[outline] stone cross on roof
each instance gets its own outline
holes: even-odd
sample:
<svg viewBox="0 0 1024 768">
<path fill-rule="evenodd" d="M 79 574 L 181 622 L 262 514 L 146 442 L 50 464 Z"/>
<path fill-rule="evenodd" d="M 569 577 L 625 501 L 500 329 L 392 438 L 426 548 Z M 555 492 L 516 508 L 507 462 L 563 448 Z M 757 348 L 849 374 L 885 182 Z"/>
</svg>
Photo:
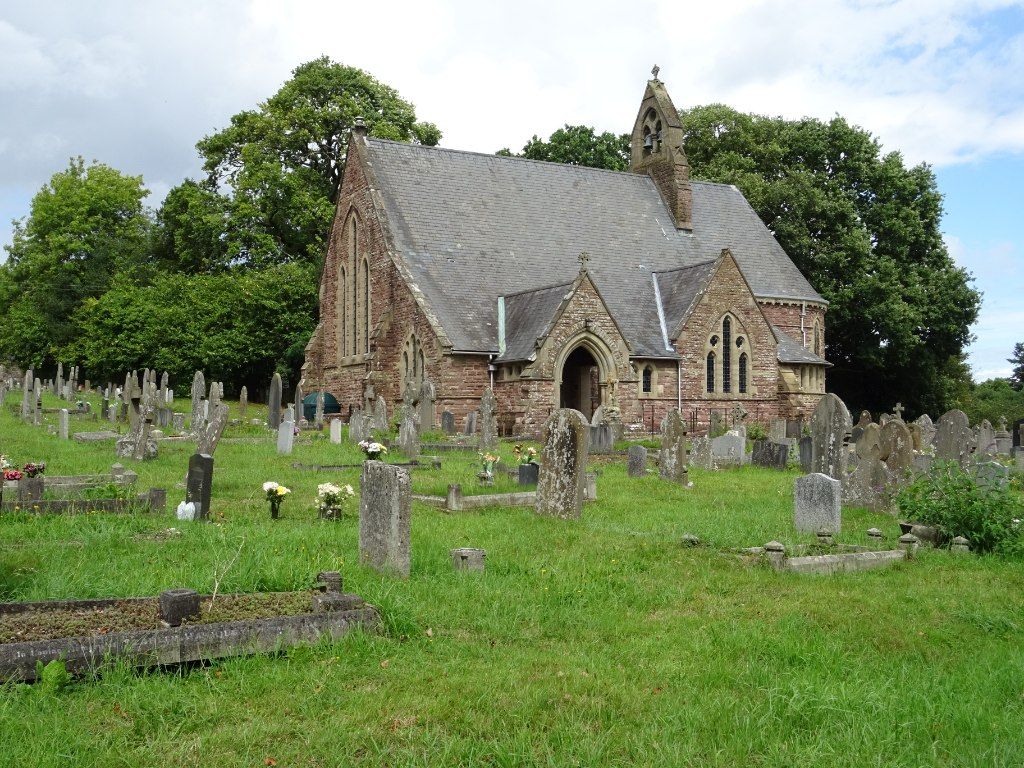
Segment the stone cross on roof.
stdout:
<svg viewBox="0 0 1024 768">
<path fill-rule="evenodd" d="M 651 73 L 653 77 L 653 79 L 657 80 L 659 75 L 660 69 L 658 65 L 654 65 L 654 66 L 651 71 Z"/>
<path fill-rule="evenodd" d="M 585 251 L 578 256 L 578 260 L 580 264 L 580 271 L 584 273 L 587 269 L 587 265 L 590 259 L 589 254 Z"/>
<path fill-rule="evenodd" d="M 901 402 L 897 402 L 893 409 L 894 417 L 899 421 L 903 421 L 902 416 L 902 412 L 906 409 L 902 406 Z"/>
</svg>

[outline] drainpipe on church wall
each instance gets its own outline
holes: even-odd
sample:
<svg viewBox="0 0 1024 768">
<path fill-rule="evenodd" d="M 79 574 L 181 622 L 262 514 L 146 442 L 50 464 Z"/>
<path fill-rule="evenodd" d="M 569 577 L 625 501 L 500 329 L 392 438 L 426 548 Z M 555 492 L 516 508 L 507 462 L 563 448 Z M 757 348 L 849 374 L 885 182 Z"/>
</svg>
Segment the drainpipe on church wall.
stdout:
<svg viewBox="0 0 1024 768">
<path fill-rule="evenodd" d="M 494 373 L 496 369 L 496 365 L 492 362 L 494 358 L 493 354 L 488 356 L 489 362 L 488 367 L 490 387 L 493 392 L 494 384 Z"/>
</svg>

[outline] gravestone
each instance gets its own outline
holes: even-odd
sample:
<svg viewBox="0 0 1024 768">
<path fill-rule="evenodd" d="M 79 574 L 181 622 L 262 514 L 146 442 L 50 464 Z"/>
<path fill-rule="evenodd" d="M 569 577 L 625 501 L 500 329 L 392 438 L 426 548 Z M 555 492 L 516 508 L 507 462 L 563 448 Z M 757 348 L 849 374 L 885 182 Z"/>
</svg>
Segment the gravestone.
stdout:
<svg viewBox="0 0 1024 768">
<path fill-rule="evenodd" d="M 712 452 L 711 443 L 711 438 L 707 436 L 696 436 L 691 440 L 689 462 L 693 466 L 707 470 L 713 470 L 716 468 Z"/>
<path fill-rule="evenodd" d="M 315 412 L 315 425 L 318 430 L 323 428 L 325 413 L 325 394 L 322 388 L 317 392 Z"/>
<path fill-rule="evenodd" d="M 275 372 L 272 378 L 268 398 L 268 425 L 270 429 L 277 430 L 281 423 L 282 393 L 282 380 L 280 374 Z"/>
<path fill-rule="evenodd" d="M 535 463 L 527 463 L 518 465 L 517 477 L 518 485 L 523 486 L 536 486 L 539 479 L 539 465 Z"/>
<path fill-rule="evenodd" d="M 787 438 L 786 429 L 786 419 L 771 419 L 769 426 L 769 439 L 779 442 Z"/>
<path fill-rule="evenodd" d="M 835 534 L 841 531 L 841 485 L 839 481 L 822 473 L 813 473 L 796 479 L 795 484 L 795 502 L 794 523 L 797 531 L 803 533 L 814 533 L 825 531 Z"/>
<path fill-rule="evenodd" d="M 355 409 L 350 417 L 349 424 L 349 441 L 357 444 L 363 441 L 371 439 L 371 428 L 372 416 L 367 416 L 361 410 Z"/>
<path fill-rule="evenodd" d="M 431 431 L 435 429 L 436 425 L 435 407 L 436 395 L 436 386 L 430 381 L 425 379 L 420 387 L 418 409 L 419 407 L 419 425 L 421 430 L 426 431 Z"/>
<path fill-rule="evenodd" d="M 204 403 L 206 392 L 205 378 L 202 371 L 196 370 L 194 376 L 191 391 L 191 413 L 190 428 L 193 433 L 196 431 L 204 420 L 204 416 L 205 408 Z M 129 390 L 134 384 L 134 375 L 132 378 L 132 385 L 128 385 Z M 130 392 L 127 398 L 131 399 L 132 396 Z"/>
<path fill-rule="evenodd" d="M 845 475 L 847 451 L 845 445 L 845 439 L 852 429 L 851 417 L 844 403 L 833 393 L 826 393 L 819 402 L 812 416 L 810 428 L 812 441 L 812 469 L 814 473 L 821 473 L 840 480 Z"/>
<path fill-rule="evenodd" d="M 881 428 L 876 424 L 871 423 L 862 432 L 855 445 L 855 452 L 859 459 L 866 459 L 870 458 L 881 459 L 882 452 L 881 443 Z"/>
<path fill-rule="evenodd" d="M 978 427 L 975 433 L 975 452 L 979 458 L 984 458 L 994 456 L 997 450 L 995 431 L 989 421 L 985 418 Z"/>
<path fill-rule="evenodd" d="M 64 408 L 59 411 L 59 438 L 65 440 L 69 439 L 70 421 L 70 417 L 68 409 Z"/>
<path fill-rule="evenodd" d="M 220 401 L 216 406 L 208 422 L 201 426 L 195 433 L 197 444 L 196 453 L 213 456 L 228 422 L 229 416 L 229 407 Z"/>
<path fill-rule="evenodd" d="M 709 435 L 713 437 L 723 433 L 726 428 L 724 415 L 717 411 L 713 411 L 710 418 Z"/>
<path fill-rule="evenodd" d="M 480 418 L 480 449 L 484 451 L 492 451 L 497 449 L 498 445 L 497 412 L 497 401 L 491 388 L 487 386 L 481 399 Z"/>
<path fill-rule="evenodd" d="M 382 572 L 389 572 L 404 578 L 409 576 L 411 564 L 410 539 L 412 492 L 410 474 L 401 468 L 378 461 L 364 461 L 361 476 L 359 518 L 359 552 L 360 562 Z"/>
<path fill-rule="evenodd" d="M 969 425 L 969 418 L 961 410 L 950 410 L 939 419 L 935 439 L 935 458 L 940 461 L 949 461 L 958 463 L 962 469 L 966 469 L 974 446 L 974 435 Z"/>
<path fill-rule="evenodd" d="M 662 433 L 659 457 L 659 470 L 661 478 L 684 485 L 688 484 L 688 475 L 686 445 L 687 427 L 681 413 L 676 409 L 670 409 L 661 424 Z"/>
<path fill-rule="evenodd" d="M 544 445 L 542 449 L 535 509 L 538 514 L 574 520 L 580 516 L 584 497 L 585 473 L 588 455 L 589 423 L 583 414 L 573 409 L 557 409 L 549 416 L 544 425 Z"/>
<path fill-rule="evenodd" d="M 590 425 L 590 454 L 607 454 L 612 452 L 614 444 L 614 435 L 610 424 L 605 423 L 597 426 Z"/>
<path fill-rule="evenodd" d="M 745 440 L 743 436 L 733 429 L 726 433 L 711 440 L 711 450 L 716 466 L 740 466 L 745 460 Z"/>
<path fill-rule="evenodd" d="M 931 419 L 927 414 L 923 414 L 913 423 L 917 425 L 920 431 L 920 451 L 928 452 L 932 450 L 936 433 L 936 428 Z"/>
<path fill-rule="evenodd" d="M 994 440 L 995 438 L 996 453 L 1002 455 L 1011 455 L 1013 444 L 1012 436 L 1007 427 L 1007 420 L 1005 416 L 1000 416 L 1000 428 L 995 431 Z"/>
<path fill-rule="evenodd" d="M 464 423 L 464 434 L 468 436 L 475 435 L 477 430 L 478 416 L 478 411 L 472 411 L 465 416 Z"/>
<path fill-rule="evenodd" d="M 41 416 L 42 385 L 39 378 L 35 378 L 33 387 L 33 425 L 40 426 L 42 422 Z"/>
<path fill-rule="evenodd" d="M 754 442 L 752 456 L 752 463 L 758 466 L 782 470 L 787 468 L 789 457 L 789 444 L 765 440 L 759 440 Z"/>
<path fill-rule="evenodd" d="M 997 462 L 991 461 L 984 461 L 977 464 L 974 468 L 974 472 L 978 486 L 992 490 L 999 490 L 1005 488 L 1009 481 L 1009 469 L 1005 466 Z"/>
<path fill-rule="evenodd" d="M 869 411 L 863 410 L 857 423 L 851 430 L 851 443 L 856 444 L 864 430 L 869 424 L 873 423 L 872 417 Z"/>
<path fill-rule="evenodd" d="M 901 420 L 894 419 L 879 430 L 879 440 L 881 452 L 879 457 L 885 462 L 894 479 L 901 482 L 909 477 L 913 464 L 913 453 L 912 436 L 906 424 Z"/>
<path fill-rule="evenodd" d="M 441 419 L 441 424 L 442 432 L 447 435 L 454 435 L 456 431 L 455 418 L 454 414 L 450 411 L 446 410 L 442 412 Z"/>
<path fill-rule="evenodd" d="M 277 432 L 277 453 L 285 455 L 289 455 L 293 452 L 294 438 L 294 422 L 286 420 L 279 424 Z"/>
<path fill-rule="evenodd" d="M 400 449 L 408 459 L 416 459 L 420 454 L 419 432 L 418 415 L 413 405 L 403 406 L 397 442 Z"/>
<path fill-rule="evenodd" d="M 641 445 L 631 445 L 628 450 L 628 476 L 633 477 L 642 477 L 646 476 L 647 468 L 647 448 Z"/>
<path fill-rule="evenodd" d="M 329 433 L 330 437 L 330 442 L 333 444 L 341 444 L 342 440 L 342 429 L 343 425 L 340 418 L 335 418 L 330 421 Z"/>
<path fill-rule="evenodd" d="M 389 427 L 386 402 L 382 396 L 378 396 L 374 404 L 373 418 L 371 428 L 379 431 L 386 432 Z"/>
<path fill-rule="evenodd" d="M 35 408 L 33 394 L 33 373 L 31 369 L 25 372 L 23 385 L 22 400 L 21 416 L 24 421 L 31 420 Z"/>
<path fill-rule="evenodd" d="M 300 381 L 295 388 L 293 406 L 294 419 L 297 425 L 306 421 L 305 417 L 304 400 L 305 393 L 304 392 Z"/>
<path fill-rule="evenodd" d="M 242 386 L 239 395 L 239 417 L 243 422 L 247 419 L 248 399 L 248 392 L 246 386 Z"/>
<path fill-rule="evenodd" d="M 186 483 L 186 503 L 191 503 L 195 505 L 194 519 L 209 519 L 212 494 L 212 487 L 214 460 L 212 456 L 201 454 L 193 454 L 189 461 Z"/>
<path fill-rule="evenodd" d="M 792 439 L 800 439 L 803 435 L 803 417 L 799 417 L 795 419 L 787 419 L 786 432 L 786 437 Z"/>
<path fill-rule="evenodd" d="M 806 474 L 810 473 L 813 462 L 813 442 L 811 436 L 804 436 L 799 439 L 798 447 L 801 470 Z"/>
<path fill-rule="evenodd" d="M 177 432 L 180 433 L 184 431 L 185 421 L 185 414 L 176 412 L 172 414 L 171 421 L 172 429 Z M 115 420 L 112 415 L 111 421 Z"/>
</svg>

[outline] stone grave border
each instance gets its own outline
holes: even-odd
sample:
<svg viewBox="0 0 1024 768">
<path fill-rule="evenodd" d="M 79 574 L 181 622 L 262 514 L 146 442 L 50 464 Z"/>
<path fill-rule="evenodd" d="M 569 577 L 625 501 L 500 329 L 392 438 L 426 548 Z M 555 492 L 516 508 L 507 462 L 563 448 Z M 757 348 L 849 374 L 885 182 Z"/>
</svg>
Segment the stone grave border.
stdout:
<svg viewBox="0 0 1024 768">
<path fill-rule="evenodd" d="M 815 555 L 799 555 L 791 557 L 787 555 L 785 546 L 778 542 L 770 542 L 761 548 L 753 548 L 746 551 L 752 554 L 760 554 L 776 572 L 824 575 L 846 572 L 857 572 L 888 567 L 912 559 L 918 547 L 918 539 L 911 535 L 900 536 L 897 549 L 889 550 L 874 550 L 868 547 L 849 545 L 839 545 L 844 552 Z M 799 547 L 794 551 L 801 551 Z"/>
<path fill-rule="evenodd" d="M 34 514 L 83 514 L 93 512 L 124 514 L 137 512 L 148 513 L 160 513 L 166 511 L 166 489 L 152 488 L 133 499 L 53 499 L 3 501 L 0 505 L 0 513 L 9 513 L 18 512 Z"/>
<path fill-rule="evenodd" d="M 493 494 L 463 495 L 461 485 L 453 484 L 448 487 L 448 494 L 444 496 L 413 494 L 411 500 L 448 511 L 461 511 L 486 507 L 510 507 L 535 506 L 537 491 L 527 491 Z M 596 501 L 596 474 L 587 472 L 588 477 L 584 487 L 584 502 Z"/>
<path fill-rule="evenodd" d="M 327 472 L 362 468 L 363 462 L 356 464 L 318 465 L 295 462 L 290 466 L 294 469 L 302 471 Z M 419 459 L 414 459 L 407 462 L 388 462 L 390 466 L 394 466 L 409 469 L 441 469 L 441 460 L 436 457 L 424 456 Z"/>
<path fill-rule="evenodd" d="M 330 610 L 329 606 L 322 607 L 319 612 L 205 624 L 196 624 L 152 630 L 140 630 L 106 634 L 0 644 L 0 681 L 32 682 L 36 679 L 36 663 L 62 660 L 70 673 L 82 673 L 99 666 L 111 659 L 123 659 L 135 667 L 149 667 L 278 651 L 302 644 L 312 644 L 324 637 L 337 640 L 357 628 L 376 633 L 381 628 L 381 617 L 376 607 L 359 600 L 360 606 L 345 610 Z M 0 603 L 0 616 L 31 610 L 97 608 L 119 603 L 156 602 L 158 597 L 94 600 L 66 600 L 30 603 Z"/>
</svg>

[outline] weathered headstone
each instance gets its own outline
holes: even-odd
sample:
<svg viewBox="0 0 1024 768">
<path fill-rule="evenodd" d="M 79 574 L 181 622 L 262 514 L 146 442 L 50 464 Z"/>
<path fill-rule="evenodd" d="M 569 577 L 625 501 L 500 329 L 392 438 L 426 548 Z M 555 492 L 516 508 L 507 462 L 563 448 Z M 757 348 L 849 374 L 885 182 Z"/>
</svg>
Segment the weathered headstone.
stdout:
<svg viewBox="0 0 1024 768">
<path fill-rule="evenodd" d="M 271 381 L 268 399 L 268 425 L 270 429 L 277 430 L 281 423 L 282 393 L 282 380 L 280 374 L 275 372 Z"/>
<path fill-rule="evenodd" d="M 670 409 L 662 422 L 661 448 L 659 454 L 659 465 L 660 476 L 664 479 L 685 485 L 688 481 L 688 475 L 686 446 L 687 426 L 681 414 L 677 409 Z"/>
<path fill-rule="evenodd" d="M 349 441 L 357 444 L 362 441 L 370 439 L 373 420 L 372 413 L 368 415 L 357 409 L 350 415 L 348 434 Z"/>
<path fill-rule="evenodd" d="M 870 412 L 866 410 L 863 410 L 856 425 L 855 424 L 851 431 L 851 443 L 856 444 L 864 430 L 869 424 L 873 423 L 872 417 Z"/>
<path fill-rule="evenodd" d="M 936 428 L 931 419 L 927 414 L 922 414 L 914 423 L 920 428 L 920 451 L 928 452 L 932 450 L 936 432 Z"/>
<path fill-rule="evenodd" d="M 575 519 L 580 516 L 584 497 L 585 473 L 588 455 L 589 423 L 581 412 L 571 409 L 559 409 L 552 412 L 544 426 L 544 445 L 542 449 L 535 508 L 537 513 L 567 519 Z"/>
<path fill-rule="evenodd" d="M 435 429 L 436 425 L 435 407 L 436 395 L 436 386 L 430 381 L 425 379 L 420 386 L 418 407 L 419 409 L 419 421 L 420 429 L 426 431 L 431 431 Z"/>
<path fill-rule="evenodd" d="M 498 446 L 497 407 L 497 401 L 491 388 L 487 387 L 481 400 L 480 417 L 480 450 L 489 451 L 496 450 Z"/>
<path fill-rule="evenodd" d="M 825 531 L 835 534 L 841 531 L 841 485 L 839 481 L 821 473 L 813 473 L 796 479 L 795 484 L 795 505 L 794 522 L 797 532 L 814 533 Z"/>
<path fill-rule="evenodd" d="M 340 418 L 335 418 L 330 421 L 329 433 L 330 437 L 330 442 L 333 444 L 341 444 L 342 440 L 342 432 L 343 424 Z"/>
<path fill-rule="evenodd" d="M 200 454 L 193 454 L 189 461 L 186 483 L 186 503 L 191 503 L 195 505 L 195 512 L 194 519 L 208 519 L 210 514 L 214 460 L 212 456 Z"/>
<path fill-rule="evenodd" d="M 852 429 L 851 417 L 845 405 L 840 398 L 833 393 L 826 393 L 819 402 L 812 416 L 810 426 L 812 441 L 812 470 L 816 473 L 821 473 L 840 480 L 845 475 L 847 451 L 845 445 L 845 439 Z"/>
<path fill-rule="evenodd" d="M 881 453 L 880 458 L 884 461 L 895 479 L 899 481 L 909 477 L 913 463 L 913 454 L 912 435 L 903 420 L 892 420 L 879 430 L 879 438 Z"/>
<path fill-rule="evenodd" d="M 614 436 L 611 425 L 606 422 L 597 426 L 592 425 L 589 427 L 590 433 L 590 454 L 608 454 L 613 450 L 614 444 Z"/>
<path fill-rule="evenodd" d="M 305 394 L 300 381 L 296 386 L 294 394 L 294 414 L 296 424 L 300 424 L 306 421 L 305 416 L 304 400 Z"/>
<path fill-rule="evenodd" d="M 1002 455 L 1010 455 L 1013 447 L 1013 441 L 1012 436 L 1007 427 L 1007 420 L 1005 416 L 1000 416 L 1000 427 L 995 432 L 995 436 L 996 453 Z"/>
<path fill-rule="evenodd" d="M 969 425 L 969 418 L 961 410 L 950 410 L 939 419 L 935 439 L 935 458 L 940 461 L 949 461 L 958 463 L 962 469 L 966 469 L 974 446 L 974 435 Z"/>
<path fill-rule="evenodd" d="M 696 436 L 691 441 L 690 448 L 689 463 L 693 466 L 707 470 L 713 470 L 716 468 L 711 447 L 711 438 L 707 436 Z"/>
<path fill-rule="evenodd" d="M 185 414 L 183 413 L 176 412 L 172 414 L 171 421 L 172 428 L 174 431 L 179 433 L 184 432 L 185 424 Z"/>
<path fill-rule="evenodd" d="M 536 486 L 539 480 L 539 465 L 535 463 L 527 463 L 518 465 L 517 476 L 517 481 L 519 486 Z"/>
<path fill-rule="evenodd" d="M 752 454 L 752 463 L 758 466 L 775 469 L 783 470 L 787 468 L 789 457 L 789 445 L 768 440 L 754 442 Z"/>
<path fill-rule="evenodd" d="M 191 390 L 191 413 L 190 428 L 193 433 L 199 428 L 204 420 L 205 406 L 204 406 L 206 391 L 205 378 L 202 371 L 197 370 L 194 374 L 193 382 Z"/>
<path fill-rule="evenodd" d="M 382 396 L 378 396 L 374 404 L 373 419 L 371 429 L 382 431 L 387 431 L 389 427 L 386 401 Z"/>
<path fill-rule="evenodd" d="M 408 459 L 418 458 L 420 451 L 418 415 L 415 408 L 410 406 L 402 408 L 402 414 L 398 436 L 398 446 Z"/>
<path fill-rule="evenodd" d="M 401 468 L 378 461 L 365 461 L 362 468 L 360 491 L 359 526 L 359 552 L 360 562 L 382 572 L 389 572 L 405 578 L 409 576 L 411 564 L 410 539 L 412 491 L 410 475 Z"/>
<path fill-rule="evenodd" d="M 628 476 L 633 477 L 642 477 L 646 476 L 647 468 L 647 448 L 641 445 L 631 445 L 628 449 Z"/>
<path fill-rule="evenodd" d="M 195 432 L 197 443 L 196 453 L 213 456 L 229 420 L 229 407 L 222 402 L 217 404 L 214 412 L 206 423 Z"/>
<path fill-rule="evenodd" d="M 441 413 L 441 424 L 442 432 L 447 435 L 454 435 L 456 430 L 455 417 L 451 411 L 446 410 Z"/>
<path fill-rule="evenodd" d="M 978 486 L 994 490 L 1005 488 L 1009 480 L 1009 469 L 1005 466 L 997 462 L 991 461 L 978 462 L 974 470 Z"/>
<path fill-rule="evenodd" d="M 979 458 L 990 457 L 995 455 L 997 450 L 995 435 L 995 431 L 989 421 L 985 418 L 978 427 L 975 433 L 975 439 L 976 453 Z"/>
<path fill-rule="evenodd" d="M 277 453 L 285 455 L 289 455 L 293 452 L 294 438 L 294 423 L 286 420 L 281 422 L 277 430 Z"/>
<path fill-rule="evenodd" d="M 317 391 L 315 414 L 315 425 L 318 430 L 323 428 L 325 413 L 325 394 L 322 388 Z"/>
<path fill-rule="evenodd" d="M 745 460 L 745 440 L 743 436 L 733 429 L 724 434 L 711 439 L 711 446 L 712 456 L 717 466 L 741 466 Z"/>
<path fill-rule="evenodd" d="M 478 422 L 478 411 L 471 411 L 466 416 L 464 420 L 464 435 L 471 436 L 476 434 Z"/>
<path fill-rule="evenodd" d="M 243 422 L 247 419 L 248 399 L 248 392 L 246 386 L 242 386 L 239 395 L 239 410 L 240 418 Z"/>
<path fill-rule="evenodd" d="M 70 417 L 68 409 L 62 408 L 59 413 L 59 435 L 60 439 L 67 440 L 70 436 Z"/>
<path fill-rule="evenodd" d="M 810 473 L 813 462 L 813 442 L 811 436 L 804 436 L 799 439 L 798 447 L 799 451 L 799 457 L 801 469 L 805 474 Z"/>
</svg>

